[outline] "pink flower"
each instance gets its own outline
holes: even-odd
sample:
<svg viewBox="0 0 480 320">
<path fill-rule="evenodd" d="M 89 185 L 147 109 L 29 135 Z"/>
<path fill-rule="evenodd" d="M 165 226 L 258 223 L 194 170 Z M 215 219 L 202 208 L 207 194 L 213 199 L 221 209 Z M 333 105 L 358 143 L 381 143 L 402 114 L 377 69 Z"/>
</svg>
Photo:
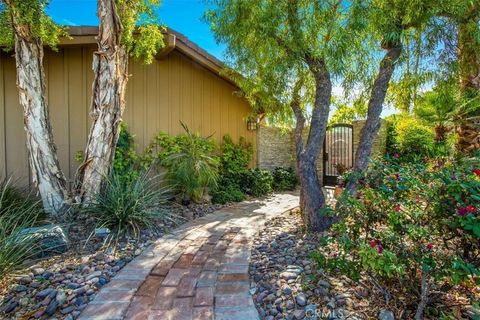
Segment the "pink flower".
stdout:
<svg viewBox="0 0 480 320">
<path fill-rule="evenodd" d="M 432 251 L 433 248 L 433 244 L 429 243 L 426 245 L 426 249 L 429 251 Z"/>
<path fill-rule="evenodd" d="M 400 212 L 401 210 L 401 209 L 400 205 L 396 205 L 394 208 L 394 209 L 396 212 Z"/>
<path fill-rule="evenodd" d="M 374 248 L 378 245 L 377 244 L 375 240 L 371 240 L 369 243 L 370 247 Z"/>
<path fill-rule="evenodd" d="M 464 216 L 468 213 L 467 208 L 463 207 L 458 207 L 457 209 L 457 213 L 458 215 L 463 217 Z"/>
<path fill-rule="evenodd" d="M 380 255 L 383 251 L 383 247 L 380 243 L 377 247 L 377 250 Z"/>
<path fill-rule="evenodd" d="M 394 156 L 395 159 L 398 159 L 399 158 L 399 154 L 397 153 L 395 153 Z"/>
</svg>

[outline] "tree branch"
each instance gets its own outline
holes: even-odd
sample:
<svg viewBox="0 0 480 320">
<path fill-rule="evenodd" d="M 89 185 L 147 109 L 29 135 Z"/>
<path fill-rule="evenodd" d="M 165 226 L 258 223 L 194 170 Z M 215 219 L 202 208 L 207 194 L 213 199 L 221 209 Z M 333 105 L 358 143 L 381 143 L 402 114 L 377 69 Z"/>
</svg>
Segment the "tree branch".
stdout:
<svg viewBox="0 0 480 320">
<path fill-rule="evenodd" d="M 302 136 L 305 125 L 306 120 L 300 105 L 300 97 L 299 93 L 301 89 L 303 84 L 301 80 L 297 80 L 294 87 L 293 92 L 292 100 L 290 104 L 296 118 L 295 137 L 296 153 L 297 159 L 301 157 L 304 149 L 303 140 Z"/>
</svg>

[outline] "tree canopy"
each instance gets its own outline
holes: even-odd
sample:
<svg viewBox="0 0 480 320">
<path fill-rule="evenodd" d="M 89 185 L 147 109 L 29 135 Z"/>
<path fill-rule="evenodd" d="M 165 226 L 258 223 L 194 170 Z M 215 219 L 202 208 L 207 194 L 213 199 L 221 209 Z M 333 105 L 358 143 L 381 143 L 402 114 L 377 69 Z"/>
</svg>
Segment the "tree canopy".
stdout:
<svg viewBox="0 0 480 320">
<path fill-rule="evenodd" d="M 328 1 L 322 2 L 300 1 L 271 1 L 259 0 L 237 1 L 215 0 L 210 2 L 213 8 L 207 12 L 206 16 L 218 41 L 227 43 L 227 57 L 229 65 L 242 76 L 236 79 L 257 108 L 281 120 L 285 120 L 293 115 L 288 104 L 292 97 L 295 80 L 300 79 L 303 85 L 302 96 L 302 104 L 306 112 L 313 101 L 313 76 L 308 70 L 308 59 L 322 59 L 334 79 L 340 77 L 352 64 L 351 58 L 354 51 L 361 50 L 361 45 L 354 30 L 360 30 L 365 27 L 364 7 L 360 1 Z"/>
<path fill-rule="evenodd" d="M 45 12 L 45 8 L 48 4 L 49 0 L 0 0 L 0 45 L 6 50 L 12 50 L 14 43 L 14 31 L 19 32 L 25 38 L 30 41 L 39 41 L 53 48 L 55 48 L 59 41 L 59 36 L 66 36 L 66 29 L 56 24 Z M 16 27 L 11 18 L 15 16 Z"/>
</svg>

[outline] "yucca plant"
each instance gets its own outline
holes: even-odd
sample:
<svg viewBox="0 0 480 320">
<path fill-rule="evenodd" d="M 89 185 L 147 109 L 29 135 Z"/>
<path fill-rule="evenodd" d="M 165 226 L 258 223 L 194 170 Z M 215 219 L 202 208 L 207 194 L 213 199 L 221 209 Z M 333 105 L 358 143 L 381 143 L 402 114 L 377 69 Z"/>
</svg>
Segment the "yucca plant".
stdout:
<svg viewBox="0 0 480 320">
<path fill-rule="evenodd" d="M 35 226 L 42 216 L 42 211 L 40 205 L 29 197 L 24 197 L 16 190 L 12 187 L 10 180 L 5 180 L 0 183 L 0 279 L 8 273 L 22 266 L 22 263 L 26 260 L 36 256 L 41 249 L 38 244 L 40 233 L 24 233 L 25 229 Z"/>
<path fill-rule="evenodd" d="M 122 175 L 113 172 L 107 181 L 106 186 L 102 192 L 95 196 L 93 203 L 84 206 L 81 210 L 95 218 L 95 228 L 106 228 L 110 230 L 110 234 L 106 239 L 105 243 L 107 247 L 114 246 L 118 243 L 118 240 L 126 236 L 139 237 L 141 230 L 151 230 L 157 228 L 157 222 L 161 220 L 166 221 L 174 221 L 173 215 L 161 207 L 169 198 L 169 189 L 163 185 L 161 176 L 152 176 L 148 170 L 139 174 L 137 178 L 133 179 L 125 180 Z"/>
<path fill-rule="evenodd" d="M 206 191 L 210 187 L 216 187 L 218 178 L 219 159 L 213 155 L 215 147 L 214 143 L 210 139 L 210 137 L 202 137 L 198 134 L 192 133 L 185 124 L 181 123 L 185 131 L 184 139 L 180 145 L 179 151 L 168 156 L 164 161 L 168 166 L 168 172 L 167 176 L 171 184 L 178 192 L 184 201 L 191 201 L 198 202 L 202 200 Z"/>
</svg>

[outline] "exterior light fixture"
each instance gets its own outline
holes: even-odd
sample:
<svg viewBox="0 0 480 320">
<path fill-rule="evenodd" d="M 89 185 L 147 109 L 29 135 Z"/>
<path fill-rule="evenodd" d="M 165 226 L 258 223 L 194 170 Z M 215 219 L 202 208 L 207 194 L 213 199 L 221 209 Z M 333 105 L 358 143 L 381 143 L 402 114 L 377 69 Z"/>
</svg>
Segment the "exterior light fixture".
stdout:
<svg viewBox="0 0 480 320">
<path fill-rule="evenodd" d="M 256 118 L 250 117 L 247 121 L 247 130 L 249 131 L 253 131 L 257 130 L 258 126 L 258 122 Z"/>
</svg>

